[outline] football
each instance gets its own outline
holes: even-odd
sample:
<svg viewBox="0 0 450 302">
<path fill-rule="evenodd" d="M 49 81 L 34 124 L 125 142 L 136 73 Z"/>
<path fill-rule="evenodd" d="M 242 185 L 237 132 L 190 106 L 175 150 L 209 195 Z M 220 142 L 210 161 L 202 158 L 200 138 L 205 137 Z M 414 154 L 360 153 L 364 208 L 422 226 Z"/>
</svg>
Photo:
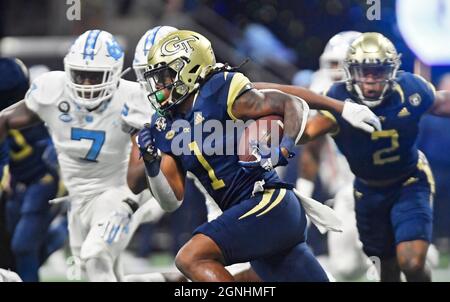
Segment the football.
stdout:
<svg viewBox="0 0 450 302">
<path fill-rule="evenodd" d="M 283 128 L 284 126 L 282 117 L 277 115 L 270 115 L 260 118 L 253 122 L 245 128 L 240 138 L 239 143 L 238 150 L 239 160 L 242 161 L 247 162 L 256 160 L 256 157 L 252 153 L 251 142 L 258 141 L 258 145 L 265 144 L 269 147 L 275 140 L 278 144 L 282 138 L 283 132 Z"/>
</svg>

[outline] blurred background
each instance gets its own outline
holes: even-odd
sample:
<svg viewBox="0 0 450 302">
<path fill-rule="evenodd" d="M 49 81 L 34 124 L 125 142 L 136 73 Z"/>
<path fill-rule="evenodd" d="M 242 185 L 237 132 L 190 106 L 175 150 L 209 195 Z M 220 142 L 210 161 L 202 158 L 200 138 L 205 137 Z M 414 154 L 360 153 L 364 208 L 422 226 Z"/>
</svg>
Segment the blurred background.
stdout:
<svg viewBox="0 0 450 302">
<path fill-rule="evenodd" d="M 283 0 L 84 0 L 77 1 L 47 0 L 0 0 L 0 57 L 18 57 L 29 67 L 62 70 L 64 56 L 76 36 L 89 29 L 103 29 L 117 36 L 125 51 L 125 67 L 131 66 L 136 45 L 140 37 L 149 29 L 158 25 L 168 25 L 200 32 L 211 40 L 218 61 L 237 66 L 249 57 L 251 61 L 242 67 L 242 71 L 253 81 L 263 81 L 310 86 L 312 72 L 319 68 L 319 59 L 328 40 L 338 32 L 349 30 L 381 32 L 393 41 L 402 56 L 402 70 L 420 73 L 440 89 L 450 89 L 450 0 L 408 0 L 404 1 L 328 0 L 289 1 Z M 173 257 L 181 245 L 188 240 L 193 229 L 206 220 L 206 210 L 202 199 L 193 198 L 191 204 L 185 204 L 173 214 L 163 216 L 159 222 L 142 226 L 136 234 L 125 260 L 131 264 L 127 267 L 134 271 L 153 269 L 163 266 L 171 266 Z M 450 224 L 450 158 L 444 150 L 450 150 L 449 120 L 429 116 L 424 119 L 419 143 L 430 161 L 437 183 L 435 206 L 434 242 L 441 253 L 437 275 L 448 280 Z M 64 257 L 51 257 L 40 273 L 43 280 L 64 280 L 67 262 Z M 316 254 L 327 253 L 323 237 L 312 233 L 309 240 Z M 68 20 L 67 10 L 80 2 L 80 20 Z M 321 192 L 319 182 L 313 195 L 326 201 L 326 192 Z M 372 21 L 368 16 L 369 9 L 376 9 L 378 4 L 379 10 Z M 129 72 L 124 78 L 135 80 L 133 72 Z M 60 255 L 69 254 L 66 248 Z"/>
</svg>

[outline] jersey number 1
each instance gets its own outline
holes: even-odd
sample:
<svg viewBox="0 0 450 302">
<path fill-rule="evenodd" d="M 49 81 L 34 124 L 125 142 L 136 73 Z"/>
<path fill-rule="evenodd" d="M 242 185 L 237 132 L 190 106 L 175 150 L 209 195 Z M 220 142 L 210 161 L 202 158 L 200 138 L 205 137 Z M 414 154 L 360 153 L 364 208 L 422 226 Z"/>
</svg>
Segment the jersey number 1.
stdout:
<svg viewBox="0 0 450 302">
<path fill-rule="evenodd" d="M 217 178 L 213 169 L 202 154 L 197 142 L 193 141 L 188 146 L 191 152 L 192 150 L 200 163 L 207 172 L 209 177 L 211 180 L 211 185 L 214 190 L 217 190 L 222 188 L 226 185 L 225 184 L 223 180 Z"/>
<path fill-rule="evenodd" d="M 105 139 L 105 131 L 92 130 L 88 130 L 80 128 L 71 128 L 71 139 L 79 141 L 83 139 L 92 140 L 92 145 L 85 157 L 83 158 L 84 160 L 96 162 L 99 154 L 104 143 Z"/>
</svg>

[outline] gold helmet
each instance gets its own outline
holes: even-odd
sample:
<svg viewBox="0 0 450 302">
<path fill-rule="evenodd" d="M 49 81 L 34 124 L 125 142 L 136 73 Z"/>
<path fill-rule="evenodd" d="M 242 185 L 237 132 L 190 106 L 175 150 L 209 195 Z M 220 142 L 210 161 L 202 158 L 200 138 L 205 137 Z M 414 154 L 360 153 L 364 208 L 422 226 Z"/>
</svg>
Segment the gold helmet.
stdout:
<svg viewBox="0 0 450 302">
<path fill-rule="evenodd" d="M 183 30 L 178 30 L 167 35 L 152 47 L 148 55 L 148 64 L 149 70 L 144 74 L 147 84 L 147 88 L 150 93 L 148 97 L 152 105 L 159 114 L 163 115 L 171 108 L 187 99 L 189 95 L 198 90 L 202 81 L 211 70 L 216 63 L 215 56 L 210 41 L 202 35 L 193 31 Z"/>
<path fill-rule="evenodd" d="M 400 59 L 401 55 L 397 53 L 396 49 L 392 42 L 380 33 L 368 32 L 361 35 L 351 44 L 347 53 L 344 63 L 344 68 L 348 77 L 347 88 L 354 93 L 355 93 L 362 103 L 370 107 L 378 106 L 383 100 L 389 91 L 391 91 L 395 82 L 396 75 L 401 63 Z"/>
</svg>

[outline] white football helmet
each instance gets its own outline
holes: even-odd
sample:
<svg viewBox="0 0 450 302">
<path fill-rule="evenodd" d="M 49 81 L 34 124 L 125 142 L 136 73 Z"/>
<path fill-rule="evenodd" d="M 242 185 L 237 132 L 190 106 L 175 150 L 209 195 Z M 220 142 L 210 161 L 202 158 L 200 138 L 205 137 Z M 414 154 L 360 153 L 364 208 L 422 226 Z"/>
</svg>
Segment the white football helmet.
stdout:
<svg viewBox="0 0 450 302">
<path fill-rule="evenodd" d="M 124 53 L 114 36 L 105 31 L 99 30 L 89 30 L 78 37 L 71 47 L 64 59 L 64 67 L 66 74 L 68 91 L 75 102 L 80 106 L 90 110 L 96 108 L 104 101 L 111 98 L 117 88 L 120 78 L 123 66 L 124 58 Z"/>
<path fill-rule="evenodd" d="M 148 54 L 152 46 L 158 42 L 162 38 L 168 34 L 178 30 L 177 28 L 169 26 L 157 26 L 147 31 L 140 39 L 136 47 L 135 54 L 133 62 L 133 68 L 135 72 L 136 76 L 138 82 L 143 84 L 147 83 L 144 77 L 144 72 L 146 71 L 148 64 Z"/>
<path fill-rule="evenodd" d="M 346 74 L 344 69 L 344 65 L 343 63 L 346 57 L 347 51 L 352 42 L 361 34 L 361 32 L 353 31 L 343 31 L 333 36 L 328 42 L 320 58 L 320 69 L 327 73 L 328 76 L 334 81 L 339 81 L 344 79 Z"/>
</svg>

